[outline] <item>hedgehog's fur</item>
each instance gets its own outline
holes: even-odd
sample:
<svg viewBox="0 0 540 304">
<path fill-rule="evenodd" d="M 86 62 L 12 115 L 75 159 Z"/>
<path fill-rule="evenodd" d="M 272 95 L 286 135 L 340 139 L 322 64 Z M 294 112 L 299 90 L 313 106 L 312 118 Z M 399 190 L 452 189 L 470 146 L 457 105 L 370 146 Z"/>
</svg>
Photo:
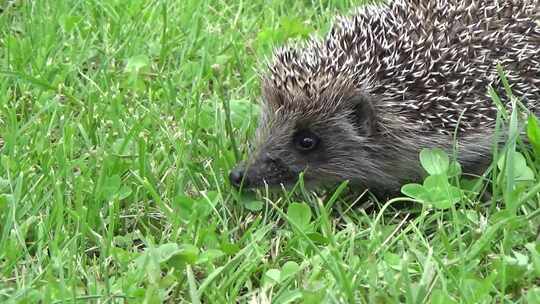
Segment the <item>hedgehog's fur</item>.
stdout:
<svg viewBox="0 0 540 304">
<path fill-rule="evenodd" d="M 505 71 L 513 92 L 530 109 L 537 113 L 540 94 L 540 5 L 538 0 L 395 0 L 390 3 L 364 6 L 351 16 L 339 18 L 324 40 L 312 39 L 304 47 L 286 47 L 277 50 L 262 80 L 264 101 L 255 150 L 247 165 L 235 171 L 236 177 L 243 176 L 245 186 L 253 187 L 294 183 L 299 173 L 305 171 L 305 181 L 328 183 L 345 180 L 369 188 L 378 194 L 396 191 L 401 183 L 420 179 L 423 173 L 418 163 L 418 152 L 425 147 L 440 147 L 451 153 L 453 146 L 453 135 L 457 135 L 458 158 L 467 173 L 480 173 L 489 164 L 497 109 L 487 91 L 491 85 L 507 105 L 496 68 L 499 63 Z M 308 128 L 321 139 L 321 147 L 307 155 L 296 151 L 291 143 L 297 131 Z M 233 184 L 240 181 L 232 175 Z"/>
</svg>

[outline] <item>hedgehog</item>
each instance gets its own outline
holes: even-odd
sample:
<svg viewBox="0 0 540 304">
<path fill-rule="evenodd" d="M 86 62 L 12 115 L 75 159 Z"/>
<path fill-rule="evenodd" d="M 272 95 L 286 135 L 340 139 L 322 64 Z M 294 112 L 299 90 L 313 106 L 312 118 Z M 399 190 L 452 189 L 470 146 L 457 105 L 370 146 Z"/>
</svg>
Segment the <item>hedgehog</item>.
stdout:
<svg viewBox="0 0 540 304">
<path fill-rule="evenodd" d="M 424 148 L 439 148 L 456 155 L 464 173 L 481 175 L 491 163 L 494 142 L 503 142 L 494 132 L 498 109 L 488 91 L 492 87 L 507 108 L 511 108 L 510 98 L 506 98 L 497 65 L 503 68 L 514 95 L 533 113 L 537 115 L 540 96 L 540 5 L 538 0 L 394 0 L 384 3 L 364 5 L 351 14 L 337 17 L 328 34 L 321 39 L 312 37 L 308 41 L 278 48 L 261 73 L 262 95 L 261 111 L 253 148 L 247 160 L 237 165 L 229 174 L 230 184 L 245 189 L 288 187 L 294 185 L 302 174 L 305 185 L 322 186 L 348 181 L 349 185 L 369 190 L 377 196 L 398 194 L 401 184 L 421 180 L 425 174 L 419 162 L 419 152 Z"/>
</svg>

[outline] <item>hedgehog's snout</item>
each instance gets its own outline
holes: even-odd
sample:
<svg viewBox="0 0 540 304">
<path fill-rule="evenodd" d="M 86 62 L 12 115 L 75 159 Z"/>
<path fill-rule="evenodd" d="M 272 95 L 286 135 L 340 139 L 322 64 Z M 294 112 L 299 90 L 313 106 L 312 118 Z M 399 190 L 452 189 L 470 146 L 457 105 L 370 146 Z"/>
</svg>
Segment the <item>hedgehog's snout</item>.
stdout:
<svg viewBox="0 0 540 304">
<path fill-rule="evenodd" d="M 245 173 L 245 168 L 243 165 L 239 165 L 232 169 L 229 174 L 229 178 L 230 182 L 234 187 L 238 188 L 242 185 L 246 186 L 248 183 L 247 176 Z"/>
<path fill-rule="evenodd" d="M 283 183 L 288 183 L 294 180 L 296 176 L 287 166 L 282 159 L 280 159 L 273 157 L 268 153 L 262 153 L 251 159 L 238 165 L 229 172 L 229 180 L 232 185 L 237 188 L 250 189 L 259 188 L 267 185 L 271 187 L 279 185 Z"/>
<path fill-rule="evenodd" d="M 230 171 L 229 176 L 229 180 L 232 186 L 238 188 L 249 189 L 254 187 L 260 184 L 259 179 L 263 178 L 263 177 L 268 170 L 271 164 L 271 161 L 268 156 L 266 156 L 261 158 L 257 158 L 254 160 L 245 161 L 238 164 Z"/>
</svg>

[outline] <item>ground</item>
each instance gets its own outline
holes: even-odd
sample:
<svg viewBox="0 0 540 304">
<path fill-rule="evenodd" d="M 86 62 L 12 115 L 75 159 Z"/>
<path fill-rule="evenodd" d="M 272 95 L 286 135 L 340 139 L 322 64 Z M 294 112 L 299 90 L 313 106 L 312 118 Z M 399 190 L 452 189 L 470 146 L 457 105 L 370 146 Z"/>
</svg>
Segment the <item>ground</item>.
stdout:
<svg viewBox="0 0 540 304">
<path fill-rule="evenodd" d="M 317 194 L 301 191 L 293 195 L 239 194 L 227 182 L 228 171 L 244 154 L 256 123 L 260 90 L 256 69 L 274 47 L 290 40 L 303 40 L 311 33 L 325 34 L 333 17 L 361 3 L 342 0 L 308 1 L 135 0 L 131 1 L 30 1 L 0 1 L 0 302 L 7 303 L 345 303 L 510 303 L 540 303 L 539 181 L 539 154 L 511 141 L 500 155 L 505 157 L 486 177 L 492 197 L 477 195 L 451 175 L 447 159 L 437 151 L 425 151 L 423 164 L 434 178 L 423 185 L 409 185 L 403 190 L 411 197 L 379 202 L 364 210 L 361 202 L 344 187 Z M 538 144 L 540 131 L 532 119 L 527 125 L 530 141 Z M 517 134 L 516 113 L 502 126 Z M 443 193 L 436 197 L 426 197 L 425 193 Z M 405 205 L 405 209 L 394 209 L 395 204 Z"/>
</svg>

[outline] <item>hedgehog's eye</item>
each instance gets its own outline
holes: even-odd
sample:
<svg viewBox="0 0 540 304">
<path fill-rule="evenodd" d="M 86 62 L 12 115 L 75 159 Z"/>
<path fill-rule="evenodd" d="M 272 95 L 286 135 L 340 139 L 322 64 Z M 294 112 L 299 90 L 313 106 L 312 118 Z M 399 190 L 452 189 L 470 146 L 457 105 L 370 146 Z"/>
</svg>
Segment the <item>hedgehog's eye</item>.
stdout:
<svg viewBox="0 0 540 304">
<path fill-rule="evenodd" d="M 320 140 L 319 139 L 315 134 L 310 131 L 306 130 L 302 130 L 302 131 L 297 132 L 294 137 L 294 143 L 297 149 L 305 152 L 310 151 L 316 148 Z"/>
</svg>

